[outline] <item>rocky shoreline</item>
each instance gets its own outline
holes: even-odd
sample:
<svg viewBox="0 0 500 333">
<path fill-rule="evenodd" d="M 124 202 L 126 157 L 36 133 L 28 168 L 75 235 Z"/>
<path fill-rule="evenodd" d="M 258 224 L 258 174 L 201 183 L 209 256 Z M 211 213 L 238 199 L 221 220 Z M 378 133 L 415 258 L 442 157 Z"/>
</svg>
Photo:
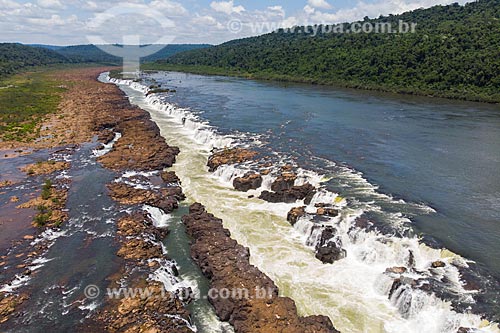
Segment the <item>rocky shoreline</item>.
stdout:
<svg viewBox="0 0 500 333">
<path fill-rule="evenodd" d="M 228 321 L 233 325 L 237 333 L 264 332 L 338 332 L 333 326 L 330 319 L 324 316 L 317 316 L 299 317 L 293 300 L 287 297 L 280 297 L 278 288 L 272 280 L 249 262 L 250 253 L 248 249 L 240 245 L 230 237 L 230 232 L 222 226 L 222 221 L 206 211 L 202 204 L 196 203 L 190 206 L 189 214 L 182 217 L 188 233 L 192 238 L 191 256 L 200 267 L 204 275 L 210 280 L 213 293 L 209 293 L 209 300 L 221 320 Z M 227 291 L 225 296 L 221 291 Z"/>
</svg>

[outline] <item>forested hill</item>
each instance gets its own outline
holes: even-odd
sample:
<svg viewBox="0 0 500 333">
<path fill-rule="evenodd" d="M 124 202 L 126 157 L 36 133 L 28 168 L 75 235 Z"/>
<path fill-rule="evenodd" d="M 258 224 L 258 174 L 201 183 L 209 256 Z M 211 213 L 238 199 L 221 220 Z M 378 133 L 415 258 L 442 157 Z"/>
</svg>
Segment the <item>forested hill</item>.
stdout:
<svg viewBox="0 0 500 333">
<path fill-rule="evenodd" d="M 52 50 L 33 47 L 23 45 L 14 43 L 0 43 L 0 78 L 14 73 L 26 67 L 45 65 L 65 63 L 70 61 L 64 56 Z"/>
<path fill-rule="evenodd" d="M 325 84 L 337 84 L 351 87 L 493 102 L 500 102 L 500 0 L 480 0 L 461 6 L 457 4 L 421 9 L 399 15 L 371 19 L 365 18 L 365 23 L 388 22 L 397 27 L 399 20 L 417 23 L 416 33 L 399 34 L 365 33 L 354 34 L 322 33 L 316 36 L 301 32 L 290 33 L 283 30 L 261 36 L 233 41 L 211 48 L 181 53 L 161 62 L 158 67 L 184 70 L 202 73 L 233 74 L 266 79 L 277 79 Z"/>
<path fill-rule="evenodd" d="M 17 43 L 0 43 L 0 78 L 4 77 L 30 67 L 46 65 L 72 63 L 95 63 L 102 64 L 121 65 L 122 59 L 108 54 L 93 45 L 81 45 L 64 47 L 35 44 L 29 46 Z M 143 61 L 154 61 L 160 59 L 164 59 L 183 51 L 209 47 L 211 45 L 203 44 L 177 44 L 173 45 L 168 45 L 158 52 L 143 59 Z"/>
<path fill-rule="evenodd" d="M 74 61 L 81 62 L 93 62 L 117 64 L 121 64 L 122 59 L 106 53 L 94 45 L 78 45 L 74 46 L 69 46 L 57 49 L 57 52 Z M 212 45 L 204 44 L 173 44 L 171 45 L 167 45 L 157 53 L 148 56 L 141 60 L 145 62 L 168 58 L 173 55 L 181 52 L 195 49 L 206 48 Z"/>
</svg>

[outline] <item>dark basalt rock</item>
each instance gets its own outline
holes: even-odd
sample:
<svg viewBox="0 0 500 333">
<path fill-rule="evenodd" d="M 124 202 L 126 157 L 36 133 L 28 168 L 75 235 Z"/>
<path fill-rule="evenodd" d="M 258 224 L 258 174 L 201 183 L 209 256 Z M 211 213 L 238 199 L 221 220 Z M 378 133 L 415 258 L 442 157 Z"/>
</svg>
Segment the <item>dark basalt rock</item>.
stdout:
<svg viewBox="0 0 500 333">
<path fill-rule="evenodd" d="M 261 199 L 272 203 L 283 202 L 288 203 L 292 203 L 298 200 L 304 199 L 305 204 L 309 204 L 316 190 L 311 184 L 306 183 L 306 184 L 299 186 L 294 186 L 289 189 L 284 190 L 276 192 L 263 191 L 259 197 Z"/>
<path fill-rule="evenodd" d="M 248 173 L 243 176 L 244 177 L 239 177 L 234 180 L 233 183 L 234 188 L 239 191 L 246 192 L 252 189 L 258 189 L 262 184 L 263 180 L 261 174 Z"/>
<path fill-rule="evenodd" d="M 272 183 L 271 187 L 272 191 L 277 192 L 283 191 L 291 189 L 294 185 L 295 181 L 297 178 L 296 174 L 289 172 L 285 172 L 280 176 Z"/>
<path fill-rule="evenodd" d="M 323 231 L 320 240 L 316 246 L 316 258 L 320 260 L 324 263 L 332 263 L 346 257 L 346 250 L 342 249 L 341 245 L 337 244 L 333 239 L 336 233 L 336 229 L 328 225 Z"/>
<path fill-rule="evenodd" d="M 443 268 L 447 265 L 444 262 L 440 261 L 436 261 L 432 263 L 431 266 L 433 268 Z"/>
</svg>

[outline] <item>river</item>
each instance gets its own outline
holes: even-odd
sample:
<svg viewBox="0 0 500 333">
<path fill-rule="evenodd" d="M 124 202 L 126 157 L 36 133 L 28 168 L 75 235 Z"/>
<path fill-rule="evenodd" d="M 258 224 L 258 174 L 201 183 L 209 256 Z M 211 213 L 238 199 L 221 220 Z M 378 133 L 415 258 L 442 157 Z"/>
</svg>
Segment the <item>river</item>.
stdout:
<svg viewBox="0 0 500 333">
<path fill-rule="evenodd" d="M 487 327 L 478 316 L 465 312 L 470 307 L 497 320 L 500 267 L 498 238 L 500 234 L 500 175 L 500 109 L 496 106 L 417 97 L 370 93 L 316 86 L 262 82 L 233 78 L 159 72 L 146 76 L 148 80 L 176 90 L 175 94 L 144 97 L 139 84 L 120 85 L 133 102 L 149 111 L 169 143 L 180 147 L 181 153 L 174 168 L 190 201 L 201 201 L 209 210 L 222 219 L 234 238 L 251 250 L 253 263 L 275 280 L 283 295 L 293 297 L 302 314 L 322 314 L 330 316 L 337 328 L 345 332 L 454 332 L 459 327 Z M 338 229 L 348 254 L 346 258 L 330 266 L 315 260 L 311 245 L 312 230 L 310 221 L 302 221 L 293 227 L 285 220 L 287 211 L 295 205 L 267 203 L 231 189 L 231 179 L 244 172 L 229 166 L 212 174 L 207 171 L 206 162 L 211 148 L 235 145 L 250 147 L 268 153 L 276 163 L 295 163 L 303 172 L 304 178 L 323 187 L 315 202 L 334 199 L 342 209 L 342 218 L 332 221 Z M 383 273 L 386 268 L 404 264 L 407 248 L 415 254 L 417 266 L 428 267 L 432 260 L 445 259 L 451 264 L 442 272 L 431 272 L 442 284 L 442 295 L 429 295 L 420 291 L 401 291 L 399 297 L 388 299 L 387 294 L 392 282 Z M 455 266 L 469 267 L 483 287 L 481 293 L 461 290 Z M 352 235 L 351 223 L 362 213 L 378 223 L 379 231 Z M 458 305 L 454 310 L 448 300 Z"/>
</svg>

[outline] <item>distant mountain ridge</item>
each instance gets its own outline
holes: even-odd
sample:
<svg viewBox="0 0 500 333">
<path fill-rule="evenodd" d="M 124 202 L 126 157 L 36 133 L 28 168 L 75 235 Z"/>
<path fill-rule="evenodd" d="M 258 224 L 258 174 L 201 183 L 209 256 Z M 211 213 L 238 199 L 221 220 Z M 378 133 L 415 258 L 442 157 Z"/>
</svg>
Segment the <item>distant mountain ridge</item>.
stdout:
<svg viewBox="0 0 500 333">
<path fill-rule="evenodd" d="M 0 78 L 14 73 L 24 68 L 29 67 L 54 64 L 69 63 L 70 61 L 63 55 L 49 49 L 33 47 L 15 43 L 4 43 L 0 45 Z"/>
<path fill-rule="evenodd" d="M 357 88 L 491 102 L 500 102 L 500 0 L 479 0 L 462 6 L 456 3 L 448 6 L 439 6 L 373 19 L 365 18 L 361 23 L 371 24 L 386 23 L 397 26 L 400 20 L 409 23 L 417 23 L 416 33 L 353 33 L 345 34 L 320 32 L 316 37 L 312 33 L 279 31 L 260 36 L 231 41 L 211 48 L 180 53 L 157 63 L 157 68 L 182 70 L 210 74 L 227 74 L 258 78 L 338 85 Z"/>
<path fill-rule="evenodd" d="M 18 43 L 0 43 L 0 78 L 17 72 L 29 67 L 58 64 L 95 63 L 115 65 L 121 65 L 121 59 L 106 53 L 94 45 L 58 46 L 37 44 L 25 45 Z M 161 50 L 155 54 L 146 57 L 141 61 L 154 61 L 160 59 L 164 59 L 183 51 L 208 47 L 211 45 L 205 44 L 180 44 L 178 45 L 167 45 Z"/>
<path fill-rule="evenodd" d="M 76 62 L 99 62 L 106 63 L 121 64 L 121 58 L 116 57 L 103 51 L 94 45 L 77 45 L 73 46 L 68 46 L 55 50 L 59 53 Z M 206 48 L 212 46 L 208 44 L 172 44 L 166 46 L 158 52 L 154 54 L 140 59 L 144 62 L 153 61 L 167 58 L 178 53 L 196 49 Z"/>
</svg>

